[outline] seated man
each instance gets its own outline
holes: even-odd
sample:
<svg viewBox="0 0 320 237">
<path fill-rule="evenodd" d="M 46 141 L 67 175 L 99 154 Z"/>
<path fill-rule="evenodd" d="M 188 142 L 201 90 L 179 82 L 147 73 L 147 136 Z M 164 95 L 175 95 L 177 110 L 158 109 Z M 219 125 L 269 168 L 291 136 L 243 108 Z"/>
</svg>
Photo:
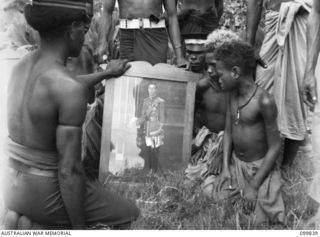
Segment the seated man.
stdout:
<svg viewBox="0 0 320 237">
<path fill-rule="evenodd" d="M 139 212 L 135 205 L 124 199 L 107 191 L 100 183 L 88 181 L 85 177 L 81 161 L 81 127 L 86 116 L 88 86 L 77 79 L 66 67 L 67 57 L 75 57 L 79 55 L 90 20 L 92 3 L 82 0 L 62 2 L 53 0 L 44 4 L 39 0 L 33 0 L 32 4 L 25 5 L 25 16 L 27 21 L 40 35 L 40 47 L 23 58 L 13 70 L 8 89 L 8 125 L 9 135 L 7 147 L 8 151 L 8 167 L 3 191 L 5 204 L 8 209 L 25 216 L 38 223 L 53 228 L 59 226 L 76 229 L 83 229 L 89 224 L 100 222 L 110 226 L 116 226 L 129 223 L 138 218 Z M 113 67 L 106 70 L 105 74 L 102 78 L 122 75 L 129 68 L 125 61 L 120 60 Z M 88 79 L 98 80 L 98 76 L 93 77 Z"/>
<path fill-rule="evenodd" d="M 230 91 L 229 105 L 227 110 L 225 131 L 224 138 L 224 155 L 223 170 L 220 177 L 219 185 L 213 188 L 212 194 L 215 199 L 224 199 L 239 194 L 243 200 L 244 206 L 244 210 L 253 212 L 256 224 L 268 221 L 275 222 L 284 222 L 284 204 L 281 193 L 282 182 L 279 170 L 277 166 L 281 142 L 277 125 L 277 109 L 273 97 L 254 83 L 253 72 L 256 66 L 253 48 L 246 43 L 239 41 L 232 41 L 234 42 L 224 44 L 217 49 L 208 61 L 216 64 L 216 69 L 219 76 L 219 84 L 224 91 Z"/>
<path fill-rule="evenodd" d="M 222 160 L 222 150 L 223 132 L 225 125 L 225 118 L 227 103 L 227 98 L 226 93 L 222 91 L 217 80 L 217 74 L 215 68 L 215 64 L 206 64 L 206 58 L 209 59 L 216 48 L 224 42 L 240 39 L 237 35 L 229 31 L 221 30 L 216 30 L 209 35 L 206 41 L 199 39 L 185 40 L 187 53 L 191 71 L 204 74 L 197 84 L 196 97 L 194 130 L 197 134 L 194 145 L 193 154 L 189 165 L 185 172 L 189 179 L 194 180 L 199 178 L 203 181 L 202 186 L 205 189 L 210 184 L 211 176 L 219 174 L 221 170 Z"/>
</svg>

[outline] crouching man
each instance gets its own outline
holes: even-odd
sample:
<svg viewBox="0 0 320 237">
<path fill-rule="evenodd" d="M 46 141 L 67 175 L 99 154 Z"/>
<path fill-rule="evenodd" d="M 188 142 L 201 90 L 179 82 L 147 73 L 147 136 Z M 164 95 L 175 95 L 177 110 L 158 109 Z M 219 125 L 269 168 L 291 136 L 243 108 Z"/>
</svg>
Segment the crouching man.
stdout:
<svg viewBox="0 0 320 237">
<path fill-rule="evenodd" d="M 214 61 L 216 64 L 216 69 L 219 76 L 219 84 L 224 91 L 229 91 L 230 95 L 226 118 L 224 140 L 224 155 L 223 170 L 219 178 L 218 185 L 213 190 L 212 196 L 217 199 L 224 199 L 228 197 L 233 197 L 238 195 L 244 202 L 244 209 L 254 213 L 256 224 L 269 221 L 274 222 L 283 222 L 285 217 L 284 212 L 284 204 L 281 193 L 282 184 L 279 170 L 277 166 L 277 162 L 281 145 L 279 133 L 277 126 L 277 110 L 275 102 L 272 96 L 254 83 L 253 72 L 256 66 L 253 48 L 247 44 L 240 41 L 234 41 L 229 43 L 225 43 L 217 49 L 209 60 L 209 63 Z"/>
<path fill-rule="evenodd" d="M 80 1 L 47 1 L 33 0 L 32 4 L 25 5 L 25 16 L 29 25 L 39 32 L 41 40 L 40 47 L 27 55 L 19 62 L 13 70 L 8 89 L 8 123 L 9 135 L 7 147 L 8 151 L 8 166 L 5 187 L 3 192 L 6 207 L 14 212 L 27 217 L 40 224 L 56 229 L 61 225 L 67 228 L 84 229 L 87 225 L 98 222 L 111 226 L 118 226 L 130 223 L 138 217 L 139 211 L 135 205 L 124 199 L 105 190 L 100 183 L 86 180 L 81 162 L 81 127 L 85 118 L 87 107 L 87 97 L 88 87 L 77 79 L 66 67 L 67 57 L 78 57 L 84 41 L 84 37 L 91 21 L 89 8 L 92 8 L 92 2 Z M 107 69 L 105 77 L 120 76 L 129 68 L 125 61 L 120 60 Z"/>
<path fill-rule="evenodd" d="M 197 84 L 196 94 L 195 115 L 195 122 L 194 129 L 197 134 L 194 141 L 191 160 L 185 172 L 187 179 L 194 181 L 199 180 L 204 192 L 209 195 L 211 187 L 211 183 L 216 175 L 220 173 L 222 168 L 223 144 L 223 131 L 225 127 L 225 119 L 227 104 L 227 93 L 221 90 L 218 80 L 218 75 L 215 68 L 215 63 L 209 62 L 208 60 L 216 48 L 224 42 L 232 40 L 239 40 L 238 36 L 230 31 L 222 30 L 216 30 L 209 35 L 207 40 L 197 39 L 186 39 L 185 43 L 191 71 L 204 74 Z"/>
</svg>

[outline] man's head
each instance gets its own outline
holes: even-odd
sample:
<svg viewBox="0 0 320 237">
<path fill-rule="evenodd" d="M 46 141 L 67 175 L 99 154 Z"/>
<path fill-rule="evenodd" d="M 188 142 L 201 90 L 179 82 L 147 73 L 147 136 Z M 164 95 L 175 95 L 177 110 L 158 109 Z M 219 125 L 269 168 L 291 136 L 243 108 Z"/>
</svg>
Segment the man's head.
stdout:
<svg viewBox="0 0 320 237">
<path fill-rule="evenodd" d="M 79 55 L 84 39 L 85 34 L 89 28 L 93 12 L 92 9 L 93 5 L 91 0 L 71 0 L 67 1 L 51 0 L 33 0 L 31 4 L 26 5 L 24 12 L 26 20 L 30 26 L 39 32 L 41 39 L 46 41 L 57 42 L 58 39 L 63 39 L 67 46 L 69 51 L 69 56 L 75 57 Z"/>
<path fill-rule="evenodd" d="M 215 30 L 209 34 L 205 43 L 206 50 L 209 52 L 215 52 L 213 51 L 224 43 L 242 39 L 237 35 L 237 34 L 229 30 L 219 29 L 217 30 Z"/>
<path fill-rule="evenodd" d="M 205 57 L 206 49 L 204 44 L 204 40 L 198 39 L 200 40 L 194 39 L 188 39 L 190 40 L 185 40 L 186 50 L 187 55 L 190 66 L 191 71 L 194 72 L 199 73 L 204 72 L 202 71 L 206 69 Z"/>
<path fill-rule="evenodd" d="M 245 78 L 248 76 L 252 77 L 256 65 L 256 61 L 254 55 L 254 50 L 249 44 L 239 40 L 224 43 L 208 56 L 207 58 L 209 65 L 214 63 L 217 76 L 220 86 L 224 90 L 232 90 L 236 88 L 239 82 L 239 78 Z"/>
<path fill-rule="evenodd" d="M 154 83 L 150 83 L 148 86 L 148 91 L 149 97 L 155 97 L 157 94 L 157 89 L 158 89 L 156 84 Z"/>
<path fill-rule="evenodd" d="M 218 80 L 219 76 L 217 73 L 215 59 L 213 58 L 213 54 L 216 48 L 220 47 L 223 43 L 226 43 L 234 41 L 240 40 L 240 37 L 238 35 L 231 31 L 221 29 L 217 30 L 216 30 L 209 34 L 205 43 L 206 53 L 207 51 L 206 58 L 206 63 L 208 66 L 207 70 L 211 80 L 216 81 Z"/>
</svg>

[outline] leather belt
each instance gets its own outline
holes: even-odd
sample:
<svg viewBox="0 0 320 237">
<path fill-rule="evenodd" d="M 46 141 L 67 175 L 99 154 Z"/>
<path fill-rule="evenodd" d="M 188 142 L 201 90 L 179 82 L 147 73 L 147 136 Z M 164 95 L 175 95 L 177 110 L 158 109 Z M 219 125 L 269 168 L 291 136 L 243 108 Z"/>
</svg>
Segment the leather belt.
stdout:
<svg viewBox="0 0 320 237">
<path fill-rule="evenodd" d="M 55 170 L 45 170 L 30 166 L 19 161 L 11 158 L 9 158 L 8 166 L 17 171 L 19 171 L 23 173 L 35 175 L 39 176 L 50 177 L 56 177 L 58 176 L 58 172 Z"/>
<path fill-rule="evenodd" d="M 141 18 L 137 19 L 130 19 L 132 20 L 124 19 L 120 19 L 120 23 L 119 25 L 120 29 L 140 29 L 163 28 L 167 27 L 165 25 L 165 21 L 166 20 L 162 19 L 157 23 L 154 22 L 147 18 Z"/>
</svg>

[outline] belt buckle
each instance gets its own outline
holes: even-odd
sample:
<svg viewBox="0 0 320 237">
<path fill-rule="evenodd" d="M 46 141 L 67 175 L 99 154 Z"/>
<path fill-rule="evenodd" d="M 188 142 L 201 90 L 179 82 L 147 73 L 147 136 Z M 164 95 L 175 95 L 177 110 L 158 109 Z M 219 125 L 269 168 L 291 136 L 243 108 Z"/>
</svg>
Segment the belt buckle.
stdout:
<svg viewBox="0 0 320 237">
<path fill-rule="evenodd" d="M 143 19 L 141 18 L 139 18 L 139 28 L 142 29 L 144 25 Z"/>
</svg>

